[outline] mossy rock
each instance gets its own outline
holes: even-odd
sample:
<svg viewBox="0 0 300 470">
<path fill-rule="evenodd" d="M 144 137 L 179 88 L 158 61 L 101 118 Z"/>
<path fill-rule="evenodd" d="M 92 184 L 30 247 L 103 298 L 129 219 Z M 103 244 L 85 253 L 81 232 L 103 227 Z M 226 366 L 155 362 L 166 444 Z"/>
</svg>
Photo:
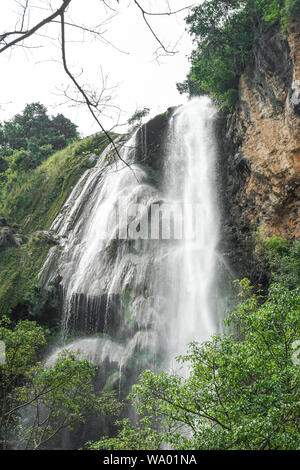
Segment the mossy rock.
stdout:
<svg viewBox="0 0 300 470">
<path fill-rule="evenodd" d="M 44 244 L 51 246 L 57 245 L 58 243 L 50 232 L 46 231 L 36 231 L 31 235 L 29 239 L 29 243 L 37 245 L 46 245 Z"/>
</svg>

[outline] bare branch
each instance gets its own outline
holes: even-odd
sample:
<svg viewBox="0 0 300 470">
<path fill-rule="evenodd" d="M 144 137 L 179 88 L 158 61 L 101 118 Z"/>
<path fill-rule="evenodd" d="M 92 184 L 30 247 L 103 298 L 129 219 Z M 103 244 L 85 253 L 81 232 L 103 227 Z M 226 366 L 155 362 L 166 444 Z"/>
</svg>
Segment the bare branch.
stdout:
<svg viewBox="0 0 300 470">
<path fill-rule="evenodd" d="M 165 12 L 149 12 L 145 10 L 137 0 L 133 0 L 136 5 L 140 10 L 144 20 L 148 28 L 156 40 L 167 55 L 173 55 L 177 53 L 179 51 L 170 50 L 169 51 L 165 45 L 164 45 L 162 41 L 158 36 L 149 22 L 147 16 L 169 16 L 174 15 L 180 12 L 188 9 L 192 7 L 193 5 L 188 6 L 175 11 L 171 11 L 169 6 L 169 11 Z"/>
<path fill-rule="evenodd" d="M 168 1 L 169 11 L 167 12 L 149 12 L 142 8 L 138 1 L 134 0 L 134 3 L 148 16 L 169 16 L 174 15 L 188 9 L 192 8 L 196 4 L 192 4 L 188 6 L 182 8 L 178 10 L 172 11 L 171 10 Z"/>
<path fill-rule="evenodd" d="M 72 0 L 63 0 L 63 2 L 60 8 L 37 24 L 27 31 L 21 32 L 17 32 L 20 36 L 13 40 L 7 43 L 1 48 L 0 49 L 0 53 L 4 52 L 4 51 L 13 46 L 33 35 L 35 33 L 41 28 L 59 16 L 66 11 L 67 8 L 71 1 Z M 6 35 L 9 33 L 4 33 L 4 37 Z M 10 33 L 8 34 L 14 34 L 14 32 Z M 0 38 L 2 40 L 3 42 L 3 38 Z"/>
<path fill-rule="evenodd" d="M 102 76 L 103 87 L 101 91 L 95 91 L 90 87 L 80 82 L 75 74 L 69 68 L 66 56 L 66 27 L 73 28 L 89 34 L 122 53 L 128 54 L 109 41 L 104 35 L 103 26 L 109 22 L 119 12 L 111 6 L 109 0 L 98 0 L 104 8 L 111 10 L 104 22 L 94 27 L 89 25 L 79 24 L 71 18 L 66 16 L 67 9 L 73 0 L 60 0 L 60 7 L 54 11 L 50 1 L 45 2 L 45 7 L 40 9 L 47 11 L 49 14 L 45 13 L 45 18 L 31 26 L 30 15 L 32 8 L 39 8 L 41 7 L 30 6 L 29 0 L 16 0 L 18 5 L 22 10 L 18 17 L 16 26 L 14 31 L 7 31 L 0 34 L 0 53 L 17 46 L 24 48 L 39 47 L 41 46 L 30 46 L 24 45 L 24 41 L 33 36 L 37 36 L 44 37 L 40 30 L 47 25 L 56 24 L 60 24 L 62 64 L 65 72 L 72 82 L 78 96 L 74 99 L 69 92 L 69 86 L 65 90 L 63 96 L 77 105 L 86 105 L 94 120 L 107 138 L 113 149 L 118 157 L 126 166 L 130 167 L 120 154 L 119 150 L 120 146 L 116 144 L 109 131 L 105 130 L 100 120 L 99 115 L 105 116 L 105 112 L 109 112 L 119 108 L 112 103 L 112 97 L 105 94 L 107 88 Z M 174 15 L 184 10 L 188 9 L 193 5 L 172 11 L 168 2 L 167 12 L 151 12 L 143 8 L 139 0 L 134 0 L 134 4 L 140 11 L 147 27 L 159 45 L 157 52 L 157 58 L 164 53 L 168 55 L 173 55 L 177 52 L 173 49 L 169 50 L 153 28 L 149 21 L 150 16 L 167 16 Z M 49 36 L 45 36 L 50 41 L 53 39 Z M 116 0 L 118 4 L 120 0 Z"/>
<path fill-rule="evenodd" d="M 101 25 L 96 26 L 93 28 L 88 28 L 83 25 L 79 25 L 74 23 L 66 22 L 65 20 L 65 25 L 78 29 L 82 30 L 83 32 L 87 32 L 96 37 L 100 38 L 101 41 L 117 50 L 118 52 L 129 55 L 129 52 L 124 51 L 111 42 L 106 38 L 103 36 L 104 32 L 98 31 L 97 30 Z M 59 23 L 60 25 L 60 21 L 56 20 L 53 20 L 50 22 L 55 23 Z"/>
<path fill-rule="evenodd" d="M 105 129 L 99 120 L 93 108 L 94 107 L 88 96 L 85 91 L 75 78 L 73 74 L 70 71 L 68 67 L 66 58 L 65 35 L 64 10 L 60 13 L 61 23 L 61 39 L 62 43 L 61 45 L 62 57 L 64 69 L 66 73 L 74 84 L 77 89 L 82 96 L 91 114 L 99 126 L 102 132 L 104 133 L 118 157 L 126 166 L 130 168 L 130 166 L 122 157 L 115 143 L 113 138 L 111 136 Z"/>
<path fill-rule="evenodd" d="M 141 12 L 144 20 L 148 28 L 156 40 L 160 45 L 163 50 L 164 50 L 166 54 L 171 55 L 173 55 L 177 52 L 168 50 L 160 39 L 155 32 L 149 22 L 147 18 L 147 15 L 149 15 L 142 7 L 137 0 L 134 0 L 134 3 L 137 5 Z"/>
<path fill-rule="evenodd" d="M 24 26 L 25 19 L 28 7 L 28 4 L 29 0 L 26 0 L 26 1 L 25 5 L 22 5 L 23 9 L 23 12 L 21 22 L 21 28 L 19 29 L 23 30 Z"/>
</svg>

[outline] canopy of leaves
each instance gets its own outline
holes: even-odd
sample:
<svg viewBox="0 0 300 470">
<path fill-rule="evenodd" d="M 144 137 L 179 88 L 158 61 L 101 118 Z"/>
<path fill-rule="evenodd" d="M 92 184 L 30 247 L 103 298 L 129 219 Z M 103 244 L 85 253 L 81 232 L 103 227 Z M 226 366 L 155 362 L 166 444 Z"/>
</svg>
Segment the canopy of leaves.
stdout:
<svg viewBox="0 0 300 470">
<path fill-rule="evenodd" d="M 245 299 L 228 319 L 226 323 L 235 327 L 239 335 L 215 335 L 210 341 L 201 344 L 193 343 L 185 356 L 178 358 L 178 362 L 190 370 L 186 379 L 183 374 L 154 373 L 147 370 L 142 376 L 139 384 L 135 386 L 131 398 L 140 416 L 146 418 L 149 427 L 143 427 L 144 444 L 137 442 L 135 449 L 148 448 L 149 441 L 159 446 L 161 436 L 164 436 L 164 443 L 174 449 L 210 450 L 214 449 L 251 450 L 274 449 L 296 449 L 299 443 L 300 431 L 300 393 L 299 352 L 295 352 L 294 347 L 300 337 L 300 288 L 289 289 L 279 284 L 273 284 L 270 288 L 268 298 L 263 301 L 259 296 L 251 294 L 251 287 L 248 279 L 240 282 L 241 294 Z M 132 428 L 126 421 L 115 440 L 104 439 L 91 448 L 123 448 L 127 445 L 133 445 Z M 139 427 L 137 436 L 141 437 L 141 428 Z M 148 423 L 160 423 L 157 427 Z"/>
<path fill-rule="evenodd" d="M 7 158 L 8 164 L 14 166 L 22 166 L 28 169 L 36 167 L 42 161 L 57 150 L 64 148 L 69 142 L 78 137 L 76 125 L 67 118 L 61 114 L 53 117 L 48 116 L 46 107 L 39 103 L 27 104 L 22 114 L 16 115 L 10 120 L 0 124 L 0 155 Z"/>
<path fill-rule="evenodd" d="M 268 27 L 281 22 L 284 27 L 300 10 L 300 0 L 208 0 L 193 8 L 186 20 L 187 26 L 194 39 L 195 47 L 190 58 L 191 62 L 191 68 L 186 81 L 177 85 L 178 90 L 182 93 L 188 92 L 191 96 L 206 93 L 210 94 L 218 101 L 232 110 L 238 98 L 238 84 L 241 73 L 253 58 L 253 47 L 256 41 Z"/>
</svg>

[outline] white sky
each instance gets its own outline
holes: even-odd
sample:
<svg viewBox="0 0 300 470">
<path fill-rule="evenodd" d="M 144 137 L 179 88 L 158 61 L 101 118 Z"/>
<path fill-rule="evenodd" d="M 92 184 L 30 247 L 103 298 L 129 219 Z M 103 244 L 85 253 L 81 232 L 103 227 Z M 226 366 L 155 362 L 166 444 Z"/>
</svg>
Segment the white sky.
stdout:
<svg viewBox="0 0 300 470">
<path fill-rule="evenodd" d="M 107 86 L 113 87 L 114 103 L 124 111 L 118 121 L 123 124 L 137 108 L 150 107 L 152 116 L 165 111 L 168 107 L 182 103 L 187 99 L 179 95 L 176 89 L 176 83 L 184 80 L 189 68 L 188 57 L 192 47 L 191 39 L 185 31 L 186 10 L 174 16 L 148 17 L 156 33 L 166 46 L 172 47 L 176 44 L 175 50 L 179 51 L 176 55 L 169 57 L 160 57 L 159 62 L 155 58 L 155 52 L 159 46 L 144 22 L 140 12 L 132 0 L 120 0 L 119 7 L 116 0 L 110 0 L 110 5 L 118 7 L 119 14 L 112 18 L 103 28 L 106 32 L 104 37 L 127 54 L 121 53 L 111 46 L 97 40 L 79 30 L 68 27 L 67 32 L 67 53 L 69 65 L 73 72 L 80 74 L 79 81 L 83 84 L 89 83 L 101 90 L 101 68 L 104 76 L 108 76 Z M 0 121 L 6 120 L 22 110 L 26 103 L 39 101 L 46 105 L 50 114 L 63 113 L 76 123 L 84 136 L 98 131 L 97 125 L 84 108 L 72 107 L 68 104 L 62 104 L 65 100 L 60 91 L 71 83 L 62 70 L 59 42 L 59 28 L 57 24 L 43 28 L 40 33 L 51 37 L 51 39 L 39 36 L 29 40 L 26 44 L 34 48 L 28 49 L 17 47 L 0 55 Z M 113 14 L 106 8 L 101 0 L 73 0 L 67 14 L 75 22 L 90 27 L 100 24 Z M 13 28 L 16 22 L 16 13 L 21 10 L 16 0 L 0 0 L 0 33 Z M 168 2 L 173 11 L 195 3 L 190 0 L 139 0 L 145 9 L 155 12 L 168 11 Z M 46 8 L 48 10 L 34 9 L 30 19 L 32 23 L 48 14 L 49 0 L 30 0 L 30 5 Z M 101 117 L 107 129 L 112 125 L 112 120 Z M 52 0 L 51 3 L 54 8 L 61 4 L 61 0 Z M 112 109 L 108 112 L 113 115 L 113 123 L 117 121 L 117 114 Z"/>
</svg>

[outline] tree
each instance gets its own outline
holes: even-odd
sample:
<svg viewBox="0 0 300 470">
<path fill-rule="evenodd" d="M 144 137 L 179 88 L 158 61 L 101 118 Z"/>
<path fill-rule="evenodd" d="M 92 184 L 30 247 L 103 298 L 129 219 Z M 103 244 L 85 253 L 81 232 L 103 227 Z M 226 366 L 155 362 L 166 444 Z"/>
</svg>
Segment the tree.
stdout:
<svg viewBox="0 0 300 470">
<path fill-rule="evenodd" d="M 241 295 L 248 296 L 228 319 L 226 324 L 235 326 L 239 335 L 216 335 L 209 341 L 203 344 L 191 343 L 187 355 L 178 358 L 178 362 L 188 367 L 189 373 L 187 378 L 175 373 L 169 374 L 165 372 L 158 374 L 148 371 L 142 375 L 139 384 L 134 387 L 131 398 L 139 415 L 147 419 L 149 423 L 161 423 L 156 427 L 149 426 L 146 431 L 145 446 L 147 446 L 147 438 L 154 434 L 159 445 L 159 436 L 164 435 L 164 442 L 174 449 L 223 449 L 259 450 L 268 449 L 296 449 L 299 443 L 300 425 L 299 417 L 300 389 L 299 358 L 295 352 L 295 345 L 299 344 L 300 326 L 299 312 L 300 304 L 300 288 L 290 290 L 279 284 L 273 284 L 270 288 L 268 298 L 263 301 L 259 296 L 249 294 L 251 287 L 248 280 L 243 280 L 240 284 L 243 289 Z M 117 444 L 124 447 L 124 443 L 130 441 L 131 430 L 127 422 L 118 435 L 122 443 L 112 440 L 102 440 L 93 447 L 112 449 Z"/>
<path fill-rule="evenodd" d="M 54 135 L 63 137 L 65 139 L 73 139 L 74 137 L 78 137 L 78 136 L 76 128 L 77 126 L 68 119 L 62 114 L 58 114 L 54 117 L 52 117 L 51 122 L 51 126 L 53 130 Z"/>
<path fill-rule="evenodd" d="M 77 126 L 64 116 L 61 113 L 54 117 L 49 117 L 45 106 L 38 102 L 36 103 L 27 104 L 25 108 L 21 114 L 16 114 L 11 120 L 7 121 L 2 125 L 1 146 L 5 150 L 9 149 L 18 150 L 22 149 L 33 151 L 44 145 L 51 145 L 54 151 L 64 148 L 71 139 L 79 138 L 76 128 Z"/>
<path fill-rule="evenodd" d="M 25 108 L 21 114 L 17 114 L 10 120 L 3 123 L 0 128 L 0 170 L 3 174 L 1 180 L 3 186 L 10 176 L 15 175 L 21 171 L 27 171 L 35 168 L 56 151 L 62 149 L 79 136 L 77 132 L 77 126 L 67 118 L 61 114 L 53 117 L 49 117 L 45 106 L 38 102 L 36 103 L 27 104 Z"/>
<path fill-rule="evenodd" d="M 20 321 L 13 329 L 10 320 L 6 317 L 2 317 L 0 321 L 0 339 L 6 345 L 6 362 L 0 364 L 0 404 L 1 408 L 0 425 L 0 441 L 3 449 L 23 448 L 36 450 L 45 448 L 62 430 L 67 428 L 71 429 L 77 422 L 84 422 L 91 416 L 99 415 L 116 414 L 119 409 L 119 404 L 112 392 L 95 392 L 93 380 L 97 368 L 85 359 L 78 359 L 78 355 L 68 351 L 64 351 L 53 365 L 47 367 L 42 363 L 37 362 L 39 350 L 46 342 L 44 330 L 33 321 Z"/>
<path fill-rule="evenodd" d="M 192 96 L 205 93 L 209 93 L 222 104 L 232 111 L 238 98 L 238 87 L 239 79 L 246 66 L 253 60 L 253 48 L 257 40 L 268 27 L 281 23 L 286 29 L 287 23 L 299 10 L 299 0 L 208 0 L 194 7 L 186 19 L 187 26 L 194 39 L 195 47 L 190 57 L 191 68 L 186 81 L 177 85 L 179 93 L 188 93 Z"/>
</svg>

